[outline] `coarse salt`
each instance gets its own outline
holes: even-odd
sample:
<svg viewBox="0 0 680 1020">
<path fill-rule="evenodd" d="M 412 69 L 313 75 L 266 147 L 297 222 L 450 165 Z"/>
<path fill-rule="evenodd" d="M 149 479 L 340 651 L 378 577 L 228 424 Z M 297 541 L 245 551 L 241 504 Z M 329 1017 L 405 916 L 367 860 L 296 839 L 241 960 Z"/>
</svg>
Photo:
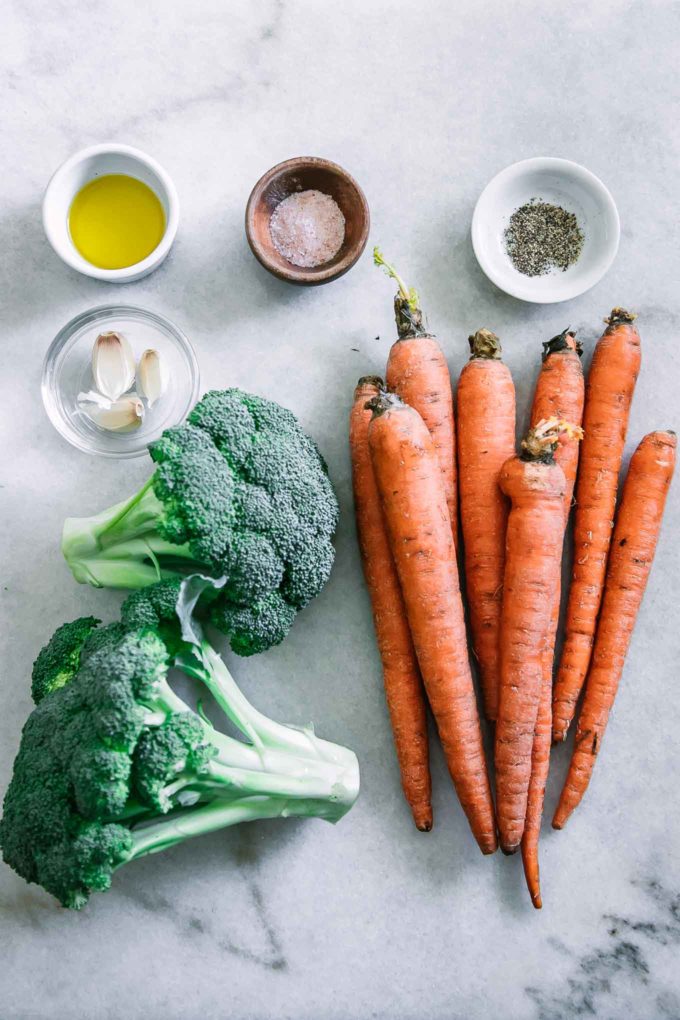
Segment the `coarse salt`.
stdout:
<svg viewBox="0 0 680 1020">
<path fill-rule="evenodd" d="M 270 219 L 270 230 L 273 243 L 278 252 L 291 263 L 299 267 L 310 268 L 329 262 L 341 248 L 345 235 L 345 218 L 341 210 L 332 197 L 314 189 L 291 194 L 276 207 Z"/>
</svg>

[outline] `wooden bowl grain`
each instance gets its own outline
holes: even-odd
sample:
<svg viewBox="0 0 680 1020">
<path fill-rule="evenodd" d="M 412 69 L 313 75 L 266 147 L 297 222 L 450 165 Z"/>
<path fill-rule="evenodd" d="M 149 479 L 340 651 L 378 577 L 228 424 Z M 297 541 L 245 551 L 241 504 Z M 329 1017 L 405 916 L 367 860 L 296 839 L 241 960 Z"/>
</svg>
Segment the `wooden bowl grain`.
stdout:
<svg viewBox="0 0 680 1020">
<path fill-rule="evenodd" d="M 339 165 L 320 157 L 296 157 L 276 165 L 261 177 L 251 192 L 246 209 L 245 226 L 248 242 L 253 253 L 263 267 L 280 279 L 299 285 L 319 285 L 338 278 L 348 271 L 356 262 L 365 248 L 370 228 L 370 213 L 364 193 L 352 176 Z M 341 248 L 333 259 L 317 267 L 308 268 L 295 266 L 279 253 L 272 242 L 269 225 L 271 216 L 277 205 L 290 194 L 314 188 L 332 197 L 340 208 L 345 218 L 345 236 Z"/>
</svg>

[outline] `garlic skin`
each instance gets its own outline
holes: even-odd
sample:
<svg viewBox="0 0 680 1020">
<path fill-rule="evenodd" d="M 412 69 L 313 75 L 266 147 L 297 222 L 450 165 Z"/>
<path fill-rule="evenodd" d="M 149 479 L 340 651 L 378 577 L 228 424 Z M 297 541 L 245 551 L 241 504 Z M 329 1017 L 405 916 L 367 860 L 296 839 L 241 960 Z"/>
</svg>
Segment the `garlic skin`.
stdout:
<svg viewBox="0 0 680 1020">
<path fill-rule="evenodd" d="M 95 390 L 91 390 L 87 391 L 81 391 L 77 396 L 77 401 L 79 405 L 86 403 L 93 403 L 98 405 L 99 407 L 107 409 L 111 407 L 112 401 L 107 397 Z"/>
<path fill-rule="evenodd" d="M 137 372 L 137 382 L 140 393 L 145 397 L 150 409 L 162 397 L 168 387 L 169 375 L 167 365 L 155 349 L 146 349 L 140 357 Z"/>
<path fill-rule="evenodd" d="M 92 372 L 95 388 L 105 397 L 112 401 L 116 401 L 133 386 L 135 378 L 135 360 L 129 343 L 125 337 L 115 332 L 107 332 L 98 336 L 93 347 L 92 356 Z"/>
<path fill-rule="evenodd" d="M 130 394 L 112 402 L 102 395 L 92 392 L 79 394 L 78 403 L 81 410 L 98 426 L 108 431 L 122 432 L 135 430 L 141 426 L 144 416 L 144 406 L 142 401 L 136 393 Z"/>
</svg>

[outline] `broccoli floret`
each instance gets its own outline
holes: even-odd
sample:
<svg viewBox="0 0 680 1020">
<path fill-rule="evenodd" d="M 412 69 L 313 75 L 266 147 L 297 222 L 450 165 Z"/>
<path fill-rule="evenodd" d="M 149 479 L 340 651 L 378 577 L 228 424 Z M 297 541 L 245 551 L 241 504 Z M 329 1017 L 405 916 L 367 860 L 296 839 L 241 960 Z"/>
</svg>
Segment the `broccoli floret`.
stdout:
<svg viewBox="0 0 680 1020">
<path fill-rule="evenodd" d="M 133 767 L 135 788 L 142 802 L 162 813 L 169 811 L 173 806 L 175 796 L 180 798 L 180 803 L 187 801 L 186 785 L 187 777 L 191 779 L 201 775 L 209 761 L 217 755 L 217 748 L 206 740 L 206 729 L 201 720 L 192 713 L 176 713 L 169 716 L 162 725 L 156 728 L 147 728 L 142 734 L 135 750 Z M 199 796 L 198 792 L 188 795 L 189 803 L 198 801 Z"/>
<path fill-rule="evenodd" d="M 125 628 L 121 622 L 116 622 L 99 627 L 91 631 L 83 645 L 80 656 L 80 663 L 81 667 L 87 661 L 89 657 L 103 648 L 117 644 L 125 632 Z"/>
<path fill-rule="evenodd" d="M 29 882 L 39 883 L 66 907 L 81 908 L 92 892 L 109 889 L 115 869 L 136 858 L 200 834 L 245 821 L 289 815 L 314 816 L 336 822 L 351 807 L 358 793 L 358 765 L 352 751 L 317 738 L 312 732 L 285 726 L 266 718 L 247 702 L 224 664 L 191 617 L 191 608 L 204 580 L 191 577 L 133 594 L 124 606 L 123 622 L 90 631 L 75 672 L 37 705 L 25 724 L 0 823 L 0 843 L 5 861 Z M 171 665 L 202 682 L 244 739 L 236 739 L 219 732 L 175 693 L 167 680 Z"/>
<path fill-rule="evenodd" d="M 78 670 L 84 645 L 101 622 L 98 618 L 90 616 L 80 618 L 60 626 L 39 653 L 33 666 L 31 691 L 34 702 L 38 704 L 46 695 L 70 682 Z"/>
<path fill-rule="evenodd" d="M 217 600 L 210 611 L 210 620 L 217 629 L 229 637 L 231 646 L 236 653 L 243 656 L 257 654 L 281 642 L 288 632 L 294 620 L 296 609 L 277 592 L 273 592 L 258 602 L 248 606 L 233 604 L 222 598 Z"/>
<path fill-rule="evenodd" d="M 338 507 L 324 460 L 291 412 L 270 401 L 234 389 L 210 392 L 197 404 L 184 424 L 167 430 L 149 449 L 157 470 L 136 496 L 92 518 L 66 520 L 62 548 L 76 580 L 98 586 L 139 589 L 164 580 L 179 579 L 195 571 L 225 580 L 213 610 L 213 619 L 229 638 L 233 650 L 242 655 L 264 650 L 284 638 L 298 611 L 320 592 L 332 569 L 334 553 L 331 541 L 337 525 Z"/>
</svg>

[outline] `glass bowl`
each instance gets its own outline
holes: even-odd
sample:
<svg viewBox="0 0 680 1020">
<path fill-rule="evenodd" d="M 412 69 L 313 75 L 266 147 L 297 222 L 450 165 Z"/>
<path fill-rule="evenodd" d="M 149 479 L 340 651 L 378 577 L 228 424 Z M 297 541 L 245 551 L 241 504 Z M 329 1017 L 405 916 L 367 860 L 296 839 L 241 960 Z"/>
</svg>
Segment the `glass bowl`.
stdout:
<svg viewBox="0 0 680 1020">
<path fill-rule="evenodd" d="M 59 433 L 75 447 L 87 453 L 110 458 L 133 458 L 145 453 L 149 443 L 158 438 L 164 429 L 182 422 L 197 400 L 199 391 L 199 370 L 194 350 L 184 333 L 166 318 L 156 313 L 135 306 L 105 305 L 84 312 L 72 319 L 60 330 L 47 351 L 43 365 L 41 388 L 44 406 L 51 421 Z M 137 361 L 146 348 L 155 348 L 168 366 L 169 382 L 165 393 L 146 413 L 140 426 L 131 432 L 112 432 L 98 426 L 78 406 L 77 395 L 93 388 L 91 361 L 93 345 L 98 335 L 111 330 L 126 335 Z"/>
</svg>

